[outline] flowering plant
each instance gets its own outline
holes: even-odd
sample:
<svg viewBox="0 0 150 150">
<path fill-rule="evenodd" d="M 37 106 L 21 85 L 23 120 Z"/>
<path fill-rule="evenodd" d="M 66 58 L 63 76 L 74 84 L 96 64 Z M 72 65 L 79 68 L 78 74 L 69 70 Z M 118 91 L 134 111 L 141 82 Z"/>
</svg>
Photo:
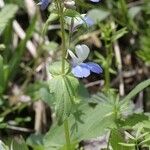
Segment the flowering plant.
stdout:
<svg viewBox="0 0 150 150">
<path fill-rule="evenodd" d="M 150 137 L 149 126 L 150 122 L 149 111 L 149 91 L 150 81 L 149 62 L 150 46 L 149 42 L 150 34 L 149 12 L 150 0 L 137 1 L 111 0 L 34 0 L 15 1 L 9 0 L 0 0 L 0 113 L 0 146 L 0 150 L 30 150 L 85 150 L 89 149 L 126 150 L 144 150 L 150 147 Z M 136 86 L 139 81 L 143 81 Z M 148 88 L 143 92 L 146 87 Z"/>
<path fill-rule="evenodd" d="M 98 64 L 91 62 L 83 63 L 84 60 L 87 59 L 88 56 L 90 51 L 88 47 L 87 46 L 83 44 L 84 45 L 77 45 L 75 48 L 76 54 L 78 57 L 75 56 L 72 51 L 68 50 L 68 52 L 72 58 L 72 68 L 73 66 L 72 71 L 73 75 L 80 78 L 87 77 L 91 74 L 89 73 L 92 72 L 99 74 L 102 73 L 102 69 Z"/>
</svg>

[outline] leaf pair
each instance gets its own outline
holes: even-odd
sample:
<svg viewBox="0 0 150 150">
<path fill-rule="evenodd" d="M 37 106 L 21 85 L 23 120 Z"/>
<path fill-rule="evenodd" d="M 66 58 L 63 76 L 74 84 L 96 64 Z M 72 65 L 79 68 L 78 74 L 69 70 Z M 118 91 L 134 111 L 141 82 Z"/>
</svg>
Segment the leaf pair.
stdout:
<svg viewBox="0 0 150 150">
<path fill-rule="evenodd" d="M 56 115 L 58 120 L 59 125 L 60 124 L 69 116 L 73 109 L 73 105 L 75 104 L 75 98 L 77 95 L 78 91 L 79 83 L 77 79 L 73 77 L 68 74 L 70 68 L 68 63 L 66 61 L 65 64 L 65 69 L 64 74 L 62 74 L 61 63 L 62 62 L 55 62 L 48 68 L 47 69 L 49 75 L 49 71 L 53 77 L 50 81 L 49 79 L 49 86 L 50 92 L 52 96 L 53 100 L 55 104 Z"/>
</svg>

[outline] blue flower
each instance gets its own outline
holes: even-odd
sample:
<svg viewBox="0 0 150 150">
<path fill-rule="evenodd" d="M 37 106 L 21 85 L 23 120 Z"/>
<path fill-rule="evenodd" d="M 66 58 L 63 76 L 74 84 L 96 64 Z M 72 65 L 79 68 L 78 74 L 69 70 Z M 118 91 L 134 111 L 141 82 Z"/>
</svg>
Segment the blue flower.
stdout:
<svg viewBox="0 0 150 150">
<path fill-rule="evenodd" d="M 85 14 L 83 14 L 79 17 L 77 17 L 73 18 L 73 24 L 72 22 L 72 18 L 70 17 L 65 17 L 66 22 L 71 26 L 72 32 L 76 31 L 77 28 L 83 24 L 85 24 L 89 27 L 92 27 L 90 26 L 94 25 L 94 21 L 88 16 Z"/>
<path fill-rule="evenodd" d="M 76 55 L 70 50 L 68 50 L 68 52 L 72 59 L 72 71 L 73 75 L 79 78 L 88 77 L 92 71 L 93 72 L 99 74 L 103 72 L 102 68 L 97 64 L 92 62 L 88 62 L 84 63 L 83 61 L 88 57 L 90 51 L 88 47 L 86 45 L 82 44 L 83 45 L 78 45 L 75 47 L 75 51 Z"/>
<path fill-rule="evenodd" d="M 52 0 L 40 0 L 40 2 L 36 5 L 40 5 L 41 10 L 45 10 L 48 6 L 50 2 L 51 3 Z"/>
<path fill-rule="evenodd" d="M 94 25 L 94 21 L 88 16 L 85 16 L 84 18 L 85 22 L 87 25 L 89 27 L 93 25 Z"/>
<path fill-rule="evenodd" d="M 91 2 L 95 2 L 96 3 L 102 1 L 100 0 L 90 0 Z"/>
</svg>

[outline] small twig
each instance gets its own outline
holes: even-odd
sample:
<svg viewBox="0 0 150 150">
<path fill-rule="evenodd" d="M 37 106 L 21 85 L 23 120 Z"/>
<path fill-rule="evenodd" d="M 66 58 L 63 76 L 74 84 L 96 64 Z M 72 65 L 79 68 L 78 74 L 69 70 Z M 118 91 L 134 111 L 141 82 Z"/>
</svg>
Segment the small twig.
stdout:
<svg viewBox="0 0 150 150">
<path fill-rule="evenodd" d="M 114 47 L 116 58 L 118 65 L 117 64 L 118 69 L 120 82 L 119 87 L 119 91 L 121 96 L 124 96 L 125 93 L 124 84 L 122 72 L 122 68 L 121 55 L 119 45 L 117 41 L 114 43 Z"/>
<path fill-rule="evenodd" d="M 24 132 L 35 132 L 33 131 L 35 130 L 31 129 L 20 127 L 8 125 L 7 124 L 6 128 L 13 130 Z"/>
<path fill-rule="evenodd" d="M 136 75 L 141 75 L 143 73 L 143 69 L 139 69 L 137 70 L 123 71 L 122 74 L 123 78 L 131 78 L 135 76 Z M 111 82 L 111 86 L 113 86 L 117 84 L 118 82 L 119 84 L 120 79 L 120 75 L 119 75 Z"/>
<path fill-rule="evenodd" d="M 15 19 L 13 22 L 13 26 L 14 30 L 18 36 L 22 39 L 24 39 L 26 35 L 25 33 L 19 24 Z M 37 57 L 36 48 L 33 43 L 29 40 L 27 43 L 27 45 L 26 45 L 29 51 L 34 58 Z"/>
<path fill-rule="evenodd" d="M 126 78 L 132 77 L 138 74 L 142 74 L 143 73 L 143 69 L 137 69 L 139 70 L 135 70 L 125 71 L 123 73 L 123 77 Z"/>
<path fill-rule="evenodd" d="M 124 87 L 124 83 L 122 73 L 122 63 L 120 49 L 118 42 L 119 41 L 115 41 L 114 45 L 114 49 L 116 58 L 118 71 L 119 75 L 119 82 L 120 80 L 119 88 L 119 92 L 121 96 L 124 96 L 125 92 Z M 115 24 L 116 23 L 112 22 L 112 26 L 115 30 Z"/>
<path fill-rule="evenodd" d="M 50 25 L 48 26 L 48 30 L 55 30 L 60 29 L 60 25 L 58 24 L 54 24 L 56 25 Z"/>
<path fill-rule="evenodd" d="M 97 81 L 96 81 L 89 83 L 85 85 L 86 88 L 91 87 L 96 85 L 100 85 L 103 86 L 104 84 L 104 80 L 99 80 Z"/>
<path fill-rule="evenodd" d="M 43 102 L 44 101 L 37 101 L 35 102 L 33 108 L 34 106 L 35 116 L 35 123 L 34 128 L 36 133 L 42 133 L 43 129 L 44 129 L 47 122 L 46 115 L 45 106 Z"/>
<path fill-rule="evenodd" d="M 27 12 L 30 18 L 33 18 L 34 14 L 35 16 L 36 10 L 36 5 L 34 1 L 32 0 L 25 0 L 24 2 L 27 9 Z"/>
</svg>

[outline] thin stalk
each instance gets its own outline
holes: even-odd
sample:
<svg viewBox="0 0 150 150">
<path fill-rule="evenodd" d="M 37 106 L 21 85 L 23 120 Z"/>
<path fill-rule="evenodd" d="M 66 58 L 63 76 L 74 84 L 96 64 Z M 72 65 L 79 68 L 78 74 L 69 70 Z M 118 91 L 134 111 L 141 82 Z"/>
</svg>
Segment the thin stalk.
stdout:
<svg viewBox="0 0 150 150">
<path fill-rule="evenodd" d="M 71 150 L 71 145 L 70 142 L 71 144 L 70 140 L 70 136 L 69 129 L 68 120 L 67 118 L 64 122 L 64 128 L 66 141 L 66 146 L 67 150 Z"/>
<path fill-rule="evenodd" d="M 138 143 L 137 139 L 136 138 L 135 145 L 135 150 L 139 150 L 140 149 Z"/>
<path fill-rule="evenodd" d="M 69 37 L 68 48 L 70 48 L 70 46 L 72 39 L 72 35 L 74 23 L 74 19 L 72 17 L 71 22 L 71 23 L 69 31 Z"/>
<path fill-rule="evenodd" d="M 109 67 L 108 63 L 106 64 L 105 73 L 105 87 L 106 91 L 108 91 L 110 87 L 110 80 Z M 108 62 L 108 59 L 107 60 Z"/>
<path fill-rule="evenodd" d="M 65 70 L 65 62 L 66 48 L 65 32 L 64 23 L 64 19 L 63 8 L 61 0 L 56 0 L 56 3 L 58 10 L 60 21 L 61 31 L 62 37 L 61 35 L 62 41 L 62 74 L 64 74 Z"/>
<path fill-rule="evenodd" d="M 62 1 L 60 0 L 56 0 L 56 5 L 58 10 L 60 21 L 61 30 L 62 36 L 61 35 L 62 41 L 62 74 L 66 73 L 65 72 L 65 64 L 66 48 L 66 44 L 65 35 L 64 20 L 63 8 Z M 64 128 L 66 143 L 66 150 L 71 150 L 71 144 L 70 140 L 69 125 L 68 120 L 67 118 L 64 122 Z"/>
<path fill-rule="evenodd" d="M 105 88 L 106 92 L 108 92 L 110 88 L 110 74 L 109 70 L 110 66 L 110 58 L 111 52 L 110 47 L 105 40 L 106 52 L 106 58 L 107 62 L 106 60 L 105 73 Z"/>
<path fill-rule="evenodd" d="M 139 146 L 137 144 L 135 147 L 136 150 L 139 150 Z"/>
</svg>

